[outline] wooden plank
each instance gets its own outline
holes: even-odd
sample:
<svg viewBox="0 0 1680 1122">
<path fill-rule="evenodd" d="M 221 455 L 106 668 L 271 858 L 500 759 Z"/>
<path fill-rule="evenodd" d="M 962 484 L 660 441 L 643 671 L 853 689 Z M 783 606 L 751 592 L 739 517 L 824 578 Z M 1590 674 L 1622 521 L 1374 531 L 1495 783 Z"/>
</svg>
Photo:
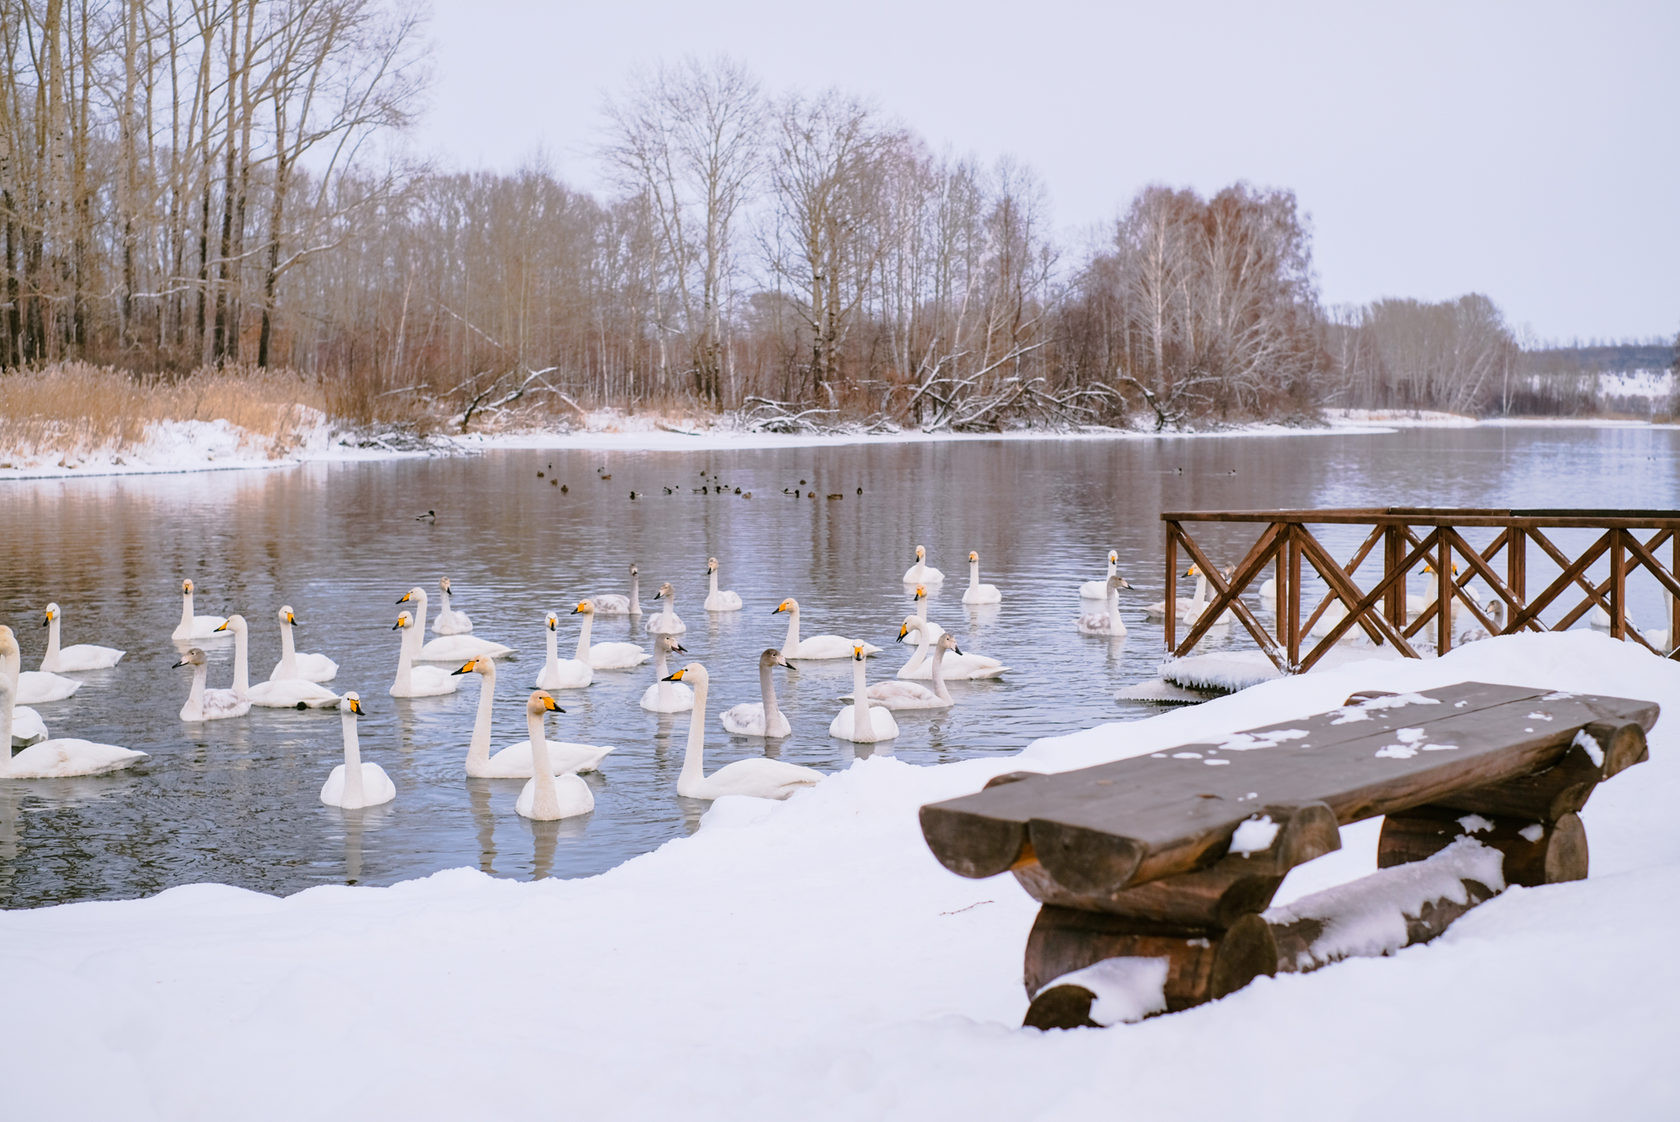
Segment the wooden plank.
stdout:
<svg viewBox="0 0 1680 1122">
<path fill-rule="evenodd" d="M 968 877 L 983 877 L 1006 871 L 1018 861 L 1032 859 L 1022 854 L 1029 844 L 1027 825 L 1040 810 L 1050 813 L 1060 806 L 1102 799 L 1113 784 L 1138 784 L 1137 760 L 1128 759 L 1052 776 L 1028 776 L 1030 784 L 1000 791 L 1001 782 L 1021 773 L 999 777 L 982 792 L 925 806 L 919 812 L 924 835 L 937 858 L 953 871 Z M 1363 701 L 1297 722 L 1283 722 L 1240 734 L 1251 741 L 1277 740 L 1277 734 L 1300 729 L 1307 734 L 1289 741 L 1312 751 L 1348 739 L 1388 732 L 1408 724 L 1420 724 L 1448 713 L 1464 713 L 1513 700 L 1535 699 L 1541 693 L 1536 689 L 1466 683 L 1432 705 L 1400 705 Z M 1200 765 L 1201 754 L 1218 745 L 1187 745 L 1172 751 L 1197 753 L 1195 760 L 1177 768 L 1191 796 L 1214 791 L 1216 767 Z M 1209 796 L 1235 801 L 1254 788 L 1244 787 Z M 1161 767 L 1158 763 L 1147 782 L 1159 789 Z M 1133 859 L 1129 850 L 1110 858 L 1122 863 Z M 1426 698 L 1443 691 L 1427 691 Z"/>
</svg>

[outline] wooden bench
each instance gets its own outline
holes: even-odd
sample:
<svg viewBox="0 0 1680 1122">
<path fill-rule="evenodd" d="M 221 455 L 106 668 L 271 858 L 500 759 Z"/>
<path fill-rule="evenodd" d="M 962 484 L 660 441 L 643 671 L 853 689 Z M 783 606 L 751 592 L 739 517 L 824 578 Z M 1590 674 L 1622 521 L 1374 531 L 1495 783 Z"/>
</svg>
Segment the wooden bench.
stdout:
<svg viewBox="0 0 1680 1122">
<path fill-rule="evenodd" d="M 1145 1012 L 1174 1011 L 1218 998 L 1263 975 L 1321 965 L 1312 944 L 1331 921 L 1311 908 L 1267 913 L 1273 895 L 1289 869 L 1340 847 L 1339 826 L 1383 814 L 1378 863 L 1382 869 L 1476 850 L 1463 836 L 1495 851 L 1493 863 L 1442 865 L 1463 891 L 1440 891 L 1406 904 L 1406 944 L 1430 939 L 1461 913 L 1510 884 L 1538 885 L 1586 877 L 1588 842 L 1577 814 L 1600 781 L 1646 758 L 1645 734 L 1660 713 L 1654 702 L 1465 682 L 1418 694 L 1359 694 L 1331 712 L 1056 775 L 1018 771 L 997 777 L 978 793 L 921 807 L 920 820 L 927 843 L 944 866 L 965 877 L 988 877 L 1008 870 L 1042 906 L 1026 947 L 1024 981 L 1032 1003 L 1025 1023 L 1039 1027 L 1089 1026 L 1100 991 L 1087 968 L 1117 960 L 1165 961 L 1159 1000 Z M 1336 900 L 1394 892 L 1395 876 L 1378 871 Z"/>
</svg>

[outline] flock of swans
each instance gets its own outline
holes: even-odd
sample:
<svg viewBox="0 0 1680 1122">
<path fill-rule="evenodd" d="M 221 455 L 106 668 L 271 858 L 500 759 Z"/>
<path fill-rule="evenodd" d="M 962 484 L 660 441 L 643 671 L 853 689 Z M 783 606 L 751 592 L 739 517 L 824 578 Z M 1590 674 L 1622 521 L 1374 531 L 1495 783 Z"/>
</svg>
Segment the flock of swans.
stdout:
<svg viewBox="0 0 1680 1122">
<path fill-rule="evenodd" d="M 526 702 L 528 739 L 497 747 L 490 732 L 499 661 L 514 649 L 474 635 L 471 618 L 453 606 L 450 578 L 438 581 L 439 611 L 432 618 L 427 590 L 415 585 L 397 599 L 398 663 L 388 693 L 400 699 L 454 694 L 469 674 L 479 677 L 479 701 L 463 770 L 470 777 L 526 780 L 515 809 L 528 819 L 549 820 L 589 813 L 595 800 L 578 773 L 599 770 L 615 747 L 549 739 L 544 727 L 548 713 L 565 713 L 554 694 L 589 688 L 599 672 L 639 672 L 651 659 L 654 678 L 639 698 L 640 707 L 653 713 L 692 713 L 677 794 L 707 801 L 728 794 L 780 799 L 821 779 L 821 772 L 764 756 L 742 759 L 707 773 L 704 761 L 709 675 L 698 661 L 674 667 L 687 626 L 678 616 L 674 586 L 662 582 L 642 625 L 654 650 L 629 641 L 592 642 L 594 615 L 642 617 L 638 567 L 631 564 L 628 594 L 599 594 L 579 600 L 568 614 L 579 618 L 573 657 L 560 658 L 561 613 L 545 614 L 546 655 Z M 729 734 L 773 741 L 792 736 L 793 726 L 777 702 L 773 671 L 812 661 L 847 659 L 853 666 L 853 687 L 828 727 L 831 736 L 860 743 L 888 741 L 900 733 L 894 711 L 948 708 L 955 704 L 947 680 L 996 678 L 1009 669 L 995 658 L 961 650 L 953 636 L 927 618 L 927 590 L 945 580 L 919 545 L 904 581 L 917 609 L 899 622 L 897 639 L 915 645 L 909 659 L 891 680 L 869 683 L 866 659 L 883 648 L 857 638 L 829 633 L 802 635 L 799 602 L 786 597 L 771 610 L 789 617 L 785 640 L 758 657 L 761 700 L 721 710 L 717 719 Z M 328 654 L 298 650 L 294 630 L 301 626 L 289 604 L 275 612 L 282 654 L 265 681 L 251 681 L 248 622 L 243 615 L 197 614 L 194 582 L 181 582 L 181 618 L 169 636 L 191 678 L 179 716 L 186 724 L 240 718 L 255 706 L 282 709 L 336 708 L 340 715 L 343 762 L 331 770 L 319 793 L 322 803 L 347 809 L 380 805 L 397 797 L 395 785 L 379 764 L 363 759 L 357 721 L 364 713 L 360 694 L 330 688 L 340 668 Z M 146 752 L 80 739 L 51 737 L 41 716 L 26 704 L 66 699 L 83 683 L 64 674 L 114 668 L 126 652 L 90 644 L 62 645 L 63 610 L 53 602 L 43 612 L 49 640 L 39 671 L 23 671 L 17 635 L 0 624 L 0 744 L 23 749 L 0 762 L 0 778 L 21 779 L 98 775 L 123 770 L 147 758 Z M 740 594 L 719 587 L 719 561 L 708 557 L 706 613 L 735 612 L 745 608 Z M 232 638 L 232 683 L 212 688 L 205 644 Z M 979 582 L 979 554 L 971 552 L 965 604 L 997 604 L 1003 599 L 996 586 Z"/>
</svg>

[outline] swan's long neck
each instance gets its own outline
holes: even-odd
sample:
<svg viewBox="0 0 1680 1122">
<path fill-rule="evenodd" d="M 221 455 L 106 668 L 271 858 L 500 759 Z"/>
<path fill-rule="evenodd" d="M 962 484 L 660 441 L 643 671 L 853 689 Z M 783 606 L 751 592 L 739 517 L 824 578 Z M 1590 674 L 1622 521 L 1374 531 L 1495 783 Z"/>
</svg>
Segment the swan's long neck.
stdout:
<svg viewBox="0 0 1680 1122">
<path fill-rule="evenodd" d="M 915 632 L 917 636 L 917 644 L 914 651 L 900 672 L 908 671 L 920 666 L 921 662 L 929 655 L 928 628 L 916 628 Z"/>
<path fill-rule="evenodd" d="M 1106 608 L 1110 632 L 1119 630 L 1120 620 L 1118 606 L 1118 586 L 1111 584 L 1108 589 L 1106 600 Z M 935 669 L 937 674 L 938 661 L 936 654 Z"/>
<path fill-rule="evenodd" d="M 1106 578 L 1111 578 L 1117 574 L 1117 560 L 1111 558 L 1107 564 Z"/>
<path fill-rule="evenodd" d="M 576 660 L 588 663 L 593 617 L 592 613 L 584 613 L 576 653 Z"/>
<path fill-rule="evenodd" d="M 208 675 L 208 664 L 200 664 L 195 666 L 188 699 L 186 704 L 188 708 L 202 714 L 204 695 L 206 691 Z"/>
<path fill-rule="evenodd" d="M 242 700 L 249 692 L 248 653 L 248 630 L 244 627 L 239 627 L 235 632 L 235 653 L 233 679 L 233 693 Z"/>
<path fill-rule="evenodd" d="M 414 614 L 417 627 L 420 632 L 424 632 L 428 618 L 428 598 L 425 591 L 421 590 L 412 598 L 415 604 Z"/>
<path fill-rule="evenodd" d="M 557 641 L 557 630 L 553 628 L 548 628 L 546 638 L 545 675 L 558 674 Z"/>
<path fill-rule="evenodd" d="M 192 592 L 183 590 L 183 604 L 181 620 L 181 626 L 188 629 L 192 627 L 194 619 L 194 598 Z"/>
<path fill-rule="evenodd" d="M 969 578 L 969 590 L 978 590 L 980 584 L 979 573 L 979 561 L 977 559 L 970 561 L 969 566 L 970 571 Z"/>
<path fill-rule="evenodd" d="M 860 737 L 872 733 L 869 702 L 867 696 L 867 677 L 864 659 L 854 659 L 854 699 L 853 703 L 854 729 L 854 737 Z"/>
<path fill-rule="evenodd" d="M 672 685 L 664 680 L 668 674 L 667 663 L 667 653 L 663 642 L 655 642 L 655 680 L 657 687 L 656 697 L 661 705 L 669 704 Z"/>
<path fill-rule="evenodd" d="M 918 618 L 925 623 L 927 620 L 927 600 L 925 597 L 917 601 L 917 614 Z"/>
<path fill-rule="evenodd" d="M 779 711 L 773 683 L 772 666 L 769 662 L 760 666 L 760 679 L 765 718 L 765 728 L 767 735 L 772 729 Z"/>
<path fill-rule="evenodd" d="M 1199 607 L 1208 604 L 1208 580 L 1205 573 L 1198 572 L 1194 601 Z"/>
<path fill-rule="evenodd" d="M 795 607 L 789 611 L 789 622 L 782 652 L 785 658 L 796 657 L 800 640 L 799 635 L 799 609 Z"/>
<path fill-rule="evenodd" d="M 439 619 L 442 619 L 452 612 L 451 599 L 452 593 L 446 589 L 440 589 L 440 606 Z"/>
<path fill-rule="evenodd" d="M 485 660 L 481 676 L 481 688 L 476 710 L 474 727 L 469 744 L 468 765 L 487 763 L 490 755 L 492 709 L 496 681 L 493 661 Z M 550 653 L 552 657 L 552 631 L 551 634 Z"/>
<path fill-rule="evenodd" d="M 0 669 L 0 770 L 4 769 L 12 754 L 12 745 L 13 711 L 16 695 L 16 687 L 13 673 L 7 659 L 8 665 Z"/>
<path fill-rule="evenodd" d="M 60 655 L 60 620 L 58 614 L 54 613 L 48 624 L 48 641 L 42 662 L 42 669 L 56 669 L 56 665 Z"/>
<path fill-rule="evenodd" d="M 540 820 L 551 820 L 559 817 L 558 795 L 544 735 L 542 714 L 528 713 L 528 731 L 532 751 L 534 792 L 532 818 Z"/>
<path fill-rule="evenodd" d="M 942 664 L 946 651 L 944 647 L 935 648 L 932 658 L 931 673 L 931 682 L 934 693 L 943 701 L 949 704 L 954 703 L 943 678 Z"/>
<path fill-rule="evenodd" d="M 341 715 L 344 742 L 345 772 L 342 805 L 348 809 L 364 806 L 365 800 L 356 715 L 349 711 L 344 711 Z"/>
<path fill-rule="evenodd" d="M 418 645 L 418 633 L 414 626 L 402 629 L 398 668 L 395 683 L 395 689 L 405 691 L 411 688 L 413 659 Z"/>
<path fill-rule="evenodd" d="M 719 593 L 718 584 L 718 573 L 715 568 L 709 571 L 709 596 L 715 596 Z"/>
<path fill-rule="evenodd" d="M 694 685 L 695 703 L 691 715 L 690 725 L 683 766 L 679 779 L 679 793 L 686 788 L 690 788 L 704 778 L 703 745 L 709 682 L 698 682 Z"/>
<path fill-rule="evenodd" d="M 293 626 L 289 620 L 282 620 L 281 627 L 282 657 L 280 664 L 280 677 L 286 679 L 298 677 L 296 665 Z"/>
<path fill-rule="evenodd" d="M 639 573 L 632 572 L 630 580 L 629 613 L 635 615 L 643 614 L 639 604 Z"/>
</svg>

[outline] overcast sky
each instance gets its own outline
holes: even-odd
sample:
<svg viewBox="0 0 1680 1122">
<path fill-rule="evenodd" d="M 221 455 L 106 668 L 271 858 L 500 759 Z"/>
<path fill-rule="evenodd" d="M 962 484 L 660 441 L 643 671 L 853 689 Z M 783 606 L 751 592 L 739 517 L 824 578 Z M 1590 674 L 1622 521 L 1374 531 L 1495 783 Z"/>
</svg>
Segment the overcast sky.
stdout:
<svg viewBox="0 0 1680 1122">
<path fill-rule="evenodd" d="M 1154 181 L 1210 193 L 1237 179 L 1293 190 L 1313 222 L 1315 262 L 1326 304 L 1357 303 L 1392 294 L 1438 300 L 1477 290 L 1495 299 L 1516 329 L 1542 341 L 1675 335 L 1680 323 L 1680 0 L 1548 2 L 1330 2 L 1072 3 L 1065 0 L 855 0 L 823 6 L 776 0 L 643 0 L 615 5 L 509 0 L 433 0 L 436 86 L 416 138 L 422 149 L 461 169 L 512 169 L 542 150 L 568 183 L 600 191 L 600 103 L 641 65 L 726 52 L 743 61 L 772 92 L 839 86 L 867 97 L 940 149 L 1026 161 L 1045 181 L 1056 226 L 1071 238 L 1118 215 L 1139 188 Z"/>
</svg>

